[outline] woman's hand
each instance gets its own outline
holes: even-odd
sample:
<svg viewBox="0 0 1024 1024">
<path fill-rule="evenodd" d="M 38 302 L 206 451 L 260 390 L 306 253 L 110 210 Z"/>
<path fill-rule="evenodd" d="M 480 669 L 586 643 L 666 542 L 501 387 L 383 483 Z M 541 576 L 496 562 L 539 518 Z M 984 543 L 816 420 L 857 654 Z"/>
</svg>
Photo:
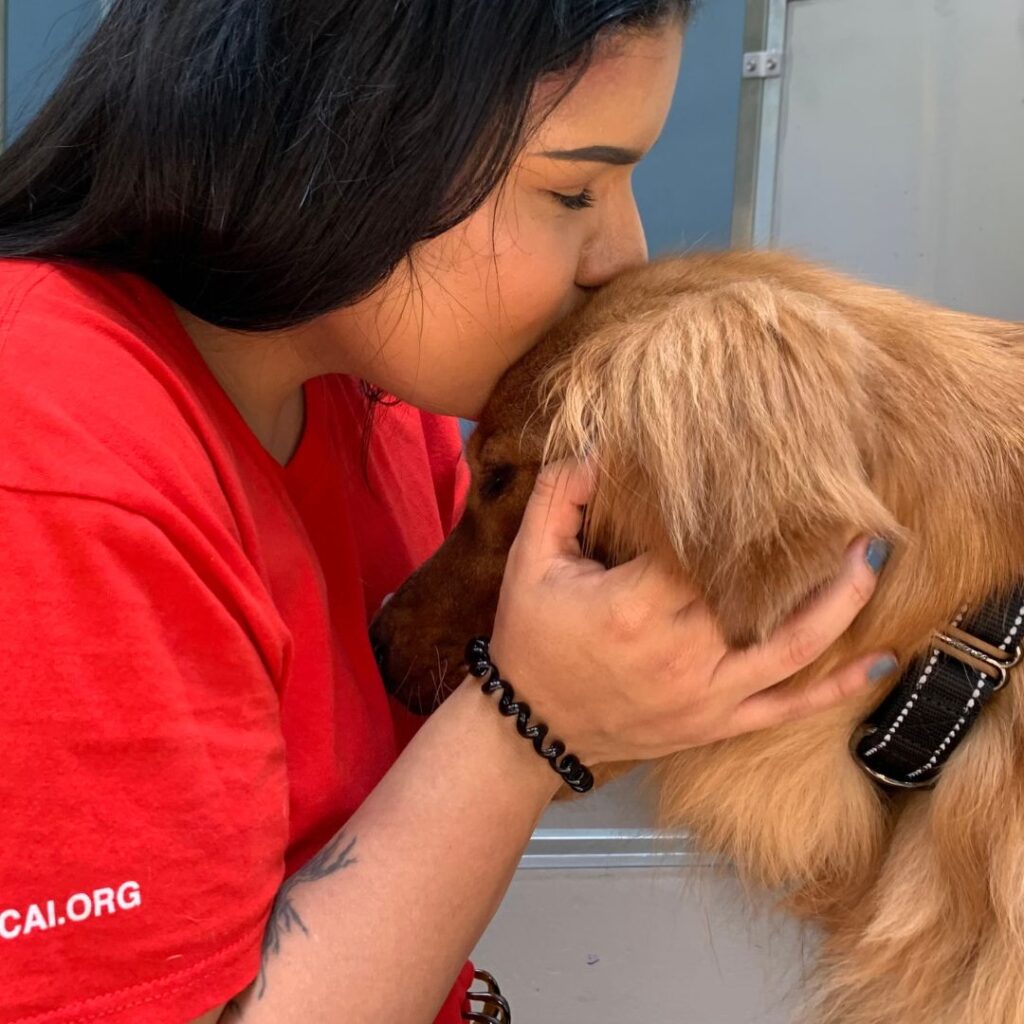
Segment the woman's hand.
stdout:
<svg viewBox="0 0 1024 1024">
<path fill-rule="evenodd" d="M 491 646 L 498 668 L 543 721 L 586 763 L 643 760 L 802 718 L 862 693 L 896 668 L 896 658 L 884 651 L 865 657 L 807 686 L 770 689 L 814 661 L 840 636 L 873 594 L 877 578 L 866 558 L 867 538 L 852 543 L 837 580 L 811 604 L 795 615 L 764 643 L 742 651 L 729 651 L 708 608 L 694 590 L 645 555 L 610 570 L 581 556 L 577 536 L 593 483 L 587 466 L 565 463 L 547 468 L 538 478 L 506 567 Z"/>
</svg>

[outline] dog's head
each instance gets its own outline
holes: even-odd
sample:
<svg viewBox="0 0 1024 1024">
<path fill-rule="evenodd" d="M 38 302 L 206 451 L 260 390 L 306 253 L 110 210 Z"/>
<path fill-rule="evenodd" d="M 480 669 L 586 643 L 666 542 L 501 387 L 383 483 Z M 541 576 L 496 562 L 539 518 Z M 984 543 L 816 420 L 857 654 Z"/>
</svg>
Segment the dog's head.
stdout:
<svg viewBox="0 0 1024 1024">
<path fill-rule="evenodd" d="M 991 385 L 1018 380 L 1022 326 L 956 314 L 863 284 L 780 253 L 732 252 L 665 259 L 620 276 L 554 329 L 501 379 L 467 447 L 473 483 L 461 522 L 437 554 L 399 590 L 373 623 L 373 636 L 388 686 L 415 710 L 428 711 L 462 678 L 465 639 L 491 629 L 506 557 L 537 473 L 545 460 L 589 453 L 598 470 L 597 490 L 585 517 L 584 547 L 610 565 L 651 550 L 675 562 L 705 596 L 732 647 L 758 642 L 834 576 L 849 540 L 861 532 L 900 541 L 881 589 L 828 659 L 890 647 L 907 660 L 922 651 L 936 625 L 1024 573 L 1022 430 L 1018 403 L 993 400 Z"/>
<path fill-rule="evenodd" d="M 542 461 L 590 451 L 598 469 L 598 486 L 586 517 L 585 544 L 609 564 L 652 549 L 675 561 L 706 596 L 732 646 L 757 642 L 834 575 L 848 542 L 861 531 L 895 538 L 901 529 L 872 484 L 873 471 L 885 455 L 887 421 L 878 416 L 878 351 L 868 343 L 855 318 L 830 299 L 837 280 L 779 255 L 726 254 L 670 259 L 627 273 L 600 291 L 582 311 L 562 323 L 500 380 L 467 447 L 473 483 L 461 522 L 438 553 L 405 584 L 380 613 L 372 628 L 388 686 L 414 709 L 426 711 L 462 679 L 464 641 L 491 628 L 506 556 Z"/>
</svg>

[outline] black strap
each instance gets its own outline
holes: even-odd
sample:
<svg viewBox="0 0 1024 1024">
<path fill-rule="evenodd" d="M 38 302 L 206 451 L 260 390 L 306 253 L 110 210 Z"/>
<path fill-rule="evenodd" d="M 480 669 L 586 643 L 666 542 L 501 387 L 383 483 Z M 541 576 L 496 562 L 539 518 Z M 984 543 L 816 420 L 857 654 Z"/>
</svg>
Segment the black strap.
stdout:
<svg viewBox="0 0 1024 1024">
<path fill-rule="evenodd" d="M 910 667 L 890 694 L 864 723 L 863 731 L 855 739 L 854 751 L 859 762 L 875 779 L 899 787 L 915 788 L 933 785 L 943 767 L 1005 679 L 1005 669 L 997 675 L 994 670 L 982 671 L 939 647 L 934 647 Z M 1024 583 L 1008 594 L 992 598 L 970 616 L 964 608 L 954 621 L 954 640 L 961 631 L 1003 652 L 1006 657 L 992 659 L 1008 667 L 1017 662 L 1024 618 Z"/>
</svg>

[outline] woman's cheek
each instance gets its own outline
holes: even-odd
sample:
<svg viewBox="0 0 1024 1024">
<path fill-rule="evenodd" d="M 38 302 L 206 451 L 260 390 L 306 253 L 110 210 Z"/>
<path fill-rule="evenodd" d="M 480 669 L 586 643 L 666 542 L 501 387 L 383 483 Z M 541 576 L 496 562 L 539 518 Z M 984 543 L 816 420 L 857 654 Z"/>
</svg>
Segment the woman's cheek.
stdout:
<svg viewBox="0 0 1024 1024">
<path fill-rule="evenodd" d="M 565 239 L 541 237 L 532 247 L 528 259 L 521 256 L 514 266 L 507 266 L 501 275 L 503 303 L 510 317 L 514 318 L 513 332 L 522 340 L 518 349 L 520 355 L 538 341 L 542 334 L 579 305 L 583 294 L 575 282 L 579 256 L 578 247 L 567 245 Z"/>
</svg>

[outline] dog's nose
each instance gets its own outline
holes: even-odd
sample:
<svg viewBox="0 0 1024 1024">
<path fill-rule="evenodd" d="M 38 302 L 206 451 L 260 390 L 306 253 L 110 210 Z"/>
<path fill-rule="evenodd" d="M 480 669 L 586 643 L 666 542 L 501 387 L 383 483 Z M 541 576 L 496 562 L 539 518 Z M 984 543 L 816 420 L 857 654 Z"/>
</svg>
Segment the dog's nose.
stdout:
<svg viewBox="0 0 1024 1024">
<path fill-rule="evenodd" d="M 382 674 L 385 672 L 387 660 L 387 646 L 383 641 L 378 641 L 373 644 L 372 650 L 375 660 Z"/>
</svg>

